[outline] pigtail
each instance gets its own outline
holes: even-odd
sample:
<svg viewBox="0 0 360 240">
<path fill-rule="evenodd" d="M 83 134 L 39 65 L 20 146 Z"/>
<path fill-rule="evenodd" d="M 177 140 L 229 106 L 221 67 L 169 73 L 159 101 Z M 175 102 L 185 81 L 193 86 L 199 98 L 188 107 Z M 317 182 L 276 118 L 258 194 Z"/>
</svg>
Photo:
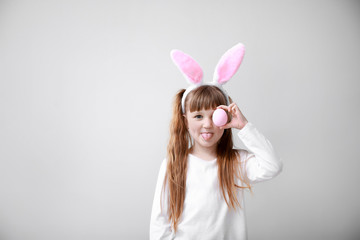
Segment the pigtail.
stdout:
<svg viewBox="0 0 360 240">
<path fill-rule="evenodd" d="M 186 89 L 181 89 L 175 96 L 173 104 L 173 108 L 172 119 L 170 123 L 170 136 L 167 148 L 167 168 L 163 186 L 163 194 L 167 185 L 168 191 L 168 219 L 176 233 L 177 227 L 184 207 L 186 183 L 187 163 L 187 159 L 189 151 L 189 142 L 190 138 L 182 111 L 181 102 L 182 97 Z"/>
</svg>

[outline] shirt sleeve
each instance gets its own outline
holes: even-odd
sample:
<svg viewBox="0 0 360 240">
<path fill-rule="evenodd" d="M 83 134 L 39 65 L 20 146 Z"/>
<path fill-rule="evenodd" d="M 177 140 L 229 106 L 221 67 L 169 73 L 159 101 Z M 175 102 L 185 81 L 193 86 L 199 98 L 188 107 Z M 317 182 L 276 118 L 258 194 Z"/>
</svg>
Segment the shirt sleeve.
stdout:
<svg viewBox="0 0 360 240">
<path fill-rule="evenodd" d="M 282 170 L 283 165 L 281 159 L 277 155 L 270 141 L 265 138 L 255 127 L 252 123 L 248 122 L 239 132 L 238 135 L 241 140 L 248 149 L 250 151 L 245 151 L 243 150 L 240 154 L 242 165 L 245 166 L 246 175 L 249 180 L 251 184 L 271 179 L 279 174 Z"/>
<path fill-rule="evenodd" d="M 152 208 L 150 223 L 150 240 L 155 240 L 172 239 L 172 234 L 171 225 L 168 219 L 167 209 L 168 205 L 166 199 L 167 201 L 167 195 L 166 190 L 163 195 L 162 195 L 162 191 L 164 179 L 166 171 L 166 159 L 164 159 L 161 165 L 158 176 L 155 192 Z M 162 209 L 161 204 L 160 200 L 162 196 L 162 199 Z"/>
</svg>

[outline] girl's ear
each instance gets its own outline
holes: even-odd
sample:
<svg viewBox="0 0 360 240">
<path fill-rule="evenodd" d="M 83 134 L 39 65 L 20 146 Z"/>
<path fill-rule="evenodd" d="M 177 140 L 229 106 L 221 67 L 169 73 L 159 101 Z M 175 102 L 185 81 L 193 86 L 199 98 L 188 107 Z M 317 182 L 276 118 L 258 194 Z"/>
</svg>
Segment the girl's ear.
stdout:
<svg viewBox="0 0 360 240">
<path fill-rule="evenodd" d="M 171 53 L 171 57 L 173 61 L 175 64 L 183 74 L 190 85 L 191 84 L 200 85 L 202 82 L 203 76 L 203 72 L 200 66 L 193 58 L 186 54 L 178 50 L 172 50 Z"/>
<path fill-rule="evenodd" d="M 241 63 L 245 52 L 245 48 L 243 44 L 239 43 L 233 47 L 226 52 L 220 59 L 215 69 L 213 81 L 221 85 L 222 85 L 229 81 L 230 79 L 236 72 L 240 66 Z"/>
</svg>

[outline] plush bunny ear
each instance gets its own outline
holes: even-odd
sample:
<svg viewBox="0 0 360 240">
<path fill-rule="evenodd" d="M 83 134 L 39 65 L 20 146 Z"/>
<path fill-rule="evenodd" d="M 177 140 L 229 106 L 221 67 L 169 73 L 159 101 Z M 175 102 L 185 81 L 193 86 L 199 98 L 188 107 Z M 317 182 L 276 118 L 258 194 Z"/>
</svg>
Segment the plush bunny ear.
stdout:
<svg viewBox="0 0 360 240">
<path fill-rule="evenodd" d="M 225 84 L 236 72 L 238 69 L 242 61 L 245 51 L 244 45 L 240 43 L 239 43 L 233 47 L 226 52 L 221 58 L 218 63 L 215 69 L 213 81 L 221 85 Z"/>
<path fill-rule="evenodd" d="M 173 61 L 175 64 L 183 74 L 190 85 L 191 84 L 200 85 L 202 82 L 203 76 L 203 72 L 200 66 L 193 58 L 186 54 L 178 50 L 172 50 L 171 53 L 171 57 Z"/>
</svg>

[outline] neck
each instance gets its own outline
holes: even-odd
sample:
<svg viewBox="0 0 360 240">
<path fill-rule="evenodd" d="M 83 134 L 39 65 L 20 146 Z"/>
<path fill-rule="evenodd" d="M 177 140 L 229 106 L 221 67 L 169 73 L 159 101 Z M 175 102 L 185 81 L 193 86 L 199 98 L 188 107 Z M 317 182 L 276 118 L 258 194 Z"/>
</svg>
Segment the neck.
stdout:
<svg viewBox="0 0 360 240">
<path fill-rule="evenodd" d="M 215 147 L 207 148 L 202 147 L 195 145 L 190 149 L 190 153 L 202 159 L 207 160 L 212 160 L 216 158 L 217 156 L 216 149 L 216 145 Z"/>
</svg>

